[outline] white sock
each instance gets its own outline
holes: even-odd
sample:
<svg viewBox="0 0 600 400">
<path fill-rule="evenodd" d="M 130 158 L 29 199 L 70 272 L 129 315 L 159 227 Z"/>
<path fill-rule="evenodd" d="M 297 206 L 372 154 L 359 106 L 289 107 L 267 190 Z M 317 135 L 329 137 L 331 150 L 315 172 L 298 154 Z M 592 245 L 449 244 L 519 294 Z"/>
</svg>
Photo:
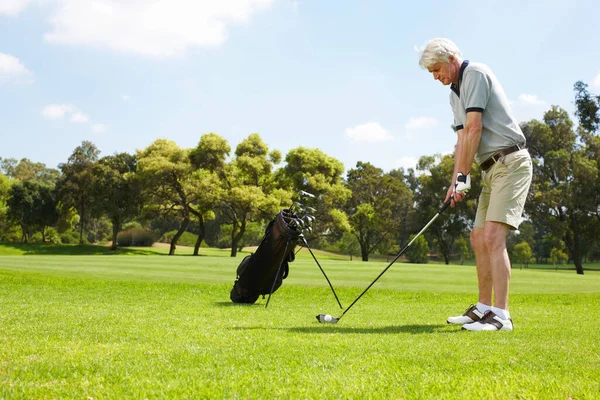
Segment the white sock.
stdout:
<svg viewBox="0 0 600 400">
<path fill-rule="evenodd" d="M 506 310 L 499 308 L 495 307 L 491 307 L 491 309 L 496 315 L 502 319 L 506 320 L 510 318 L 510 314 L 508 310 Z"/>
<path fill-rule="evenodd" d="M 476 308 L 481 312 L 484 313 L 487 311 L 492 309 L 493 308 L 489 305 L 487 305 L 479 302 L 476 304 Z"/>
</svg>

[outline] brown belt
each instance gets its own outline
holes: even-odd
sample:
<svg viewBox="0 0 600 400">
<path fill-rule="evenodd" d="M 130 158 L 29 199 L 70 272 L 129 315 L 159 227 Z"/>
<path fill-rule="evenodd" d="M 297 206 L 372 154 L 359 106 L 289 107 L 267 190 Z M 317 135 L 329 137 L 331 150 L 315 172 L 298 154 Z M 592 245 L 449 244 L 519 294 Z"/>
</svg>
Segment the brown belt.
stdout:
<svg viewBox="0 0 600 400">
<path fill-rule="evenodd" d="M 525 145 L 515 145 L 508 148 L 502 150 L 496 153 L 492 156 L 482 163 L 480 165 L 481 170 L 486 171 L 489 169 L 502 157 L 520 150 L 525 149 Z"/>
</svg>

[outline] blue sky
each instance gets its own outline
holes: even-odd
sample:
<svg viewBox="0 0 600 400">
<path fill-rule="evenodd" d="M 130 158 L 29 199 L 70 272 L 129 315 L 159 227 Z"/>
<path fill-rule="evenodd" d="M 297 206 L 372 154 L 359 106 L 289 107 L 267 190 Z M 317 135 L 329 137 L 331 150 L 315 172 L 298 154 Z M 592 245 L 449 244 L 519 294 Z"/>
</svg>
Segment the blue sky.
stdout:
<svg viewBox="0 0 600 400">
<path fill-rule="evenodd" d="M 416 2 L 360 0 L 0 0 L 0 158 L 27 158 L 54 167 L 65 161 L 82 140 L 92 140 L 105 155 L 144 148 L 158 138 L 169 138 L 182 147 L 194 147 L 203 133 L 216 132 L 228 140 L 232 148 L 251 133 L 259 133 L 270 148 L 286 152 L 299 146 L 318 148 L 353 169 L 357 161 L 367 161 L 385 170 L 414 166 L 420 156 L 451 152 L 455 143 L 447 89 L 418 66 L 418 48 L 434 37 L 448 37 L 458 45 L 466 59 L 488 64 L 502 83 L 518 120 L 539 119 L 553 103 L 573 112 L 573 84 L 579 79 L 589 84 L 591 92 L 600 93 L 600 50 L 597 44 L 600 4 L 596 0 L 544 1 L 424 1 Z"/>
</svg>

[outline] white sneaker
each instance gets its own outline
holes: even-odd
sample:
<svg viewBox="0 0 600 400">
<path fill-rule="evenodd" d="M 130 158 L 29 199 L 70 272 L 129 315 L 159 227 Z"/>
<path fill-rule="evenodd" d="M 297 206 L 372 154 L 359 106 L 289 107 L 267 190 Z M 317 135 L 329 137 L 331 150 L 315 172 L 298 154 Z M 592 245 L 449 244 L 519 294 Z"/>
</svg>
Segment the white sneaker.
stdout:
<svg viewBox="0 0 600 400">
<path fill-rule="evenodd" d="M 480 320 L 485 314 L 477 309 L 476 305 L 471 305 L 465 312 L 463 315 L 451 317 L 448 318 L 447 321 L 448 324 L 458 324 L 462 325 L 466 324 L 470 324 Z"/>
<path fill-rule="evenodd" d="M 498 316 L 492 311 L 486 311 L 483 317 L 479 321 L 463 325 L 462 329 L 472 331 L 513 331 L 513 324 L 512 319 L 503 319 Z"/>
</svg>

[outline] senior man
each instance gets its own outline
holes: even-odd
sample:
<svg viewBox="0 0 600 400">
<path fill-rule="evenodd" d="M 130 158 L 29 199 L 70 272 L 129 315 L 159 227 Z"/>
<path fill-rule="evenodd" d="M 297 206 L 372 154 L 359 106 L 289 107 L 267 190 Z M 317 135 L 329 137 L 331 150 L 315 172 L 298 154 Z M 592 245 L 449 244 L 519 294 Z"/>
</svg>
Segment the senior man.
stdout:
<svg viewBox="0 0 600 400">
<path fill-rule="evenodd" d="M 507 97 L 496 77 L 488 66 L 464 60 L 457 46 L 449 39 L 439 38 L 430 41 L 422 51 L 419 64 L 445 86 L 450 85 L 450 102 L 454 116 L 454 129 L 457 135 L 454 160 L 454 171 L 445 201 L 451 201 L 451 208 L 465 199 L 465 193 L 470 189 L 470 172 L 474 160 L 480 166 L 483 183 L 474 224 L 470 237 L 476 260 L 479 296 L 477 304 L 470 306 L 463 315 L 449 317 L 447 323 L 452 324 L 461 324 L 462 328 L 471 331 L 494 330 L 513 330 L 513 324 L 508 308 L 509 286 L 511 274 L 511 266 L 506 247 L 506 238 L 509 231 L 518 229 L 532 178 L 532 162 L 526 147 L 526 139 L 511 111 Z"/>
</svg>

